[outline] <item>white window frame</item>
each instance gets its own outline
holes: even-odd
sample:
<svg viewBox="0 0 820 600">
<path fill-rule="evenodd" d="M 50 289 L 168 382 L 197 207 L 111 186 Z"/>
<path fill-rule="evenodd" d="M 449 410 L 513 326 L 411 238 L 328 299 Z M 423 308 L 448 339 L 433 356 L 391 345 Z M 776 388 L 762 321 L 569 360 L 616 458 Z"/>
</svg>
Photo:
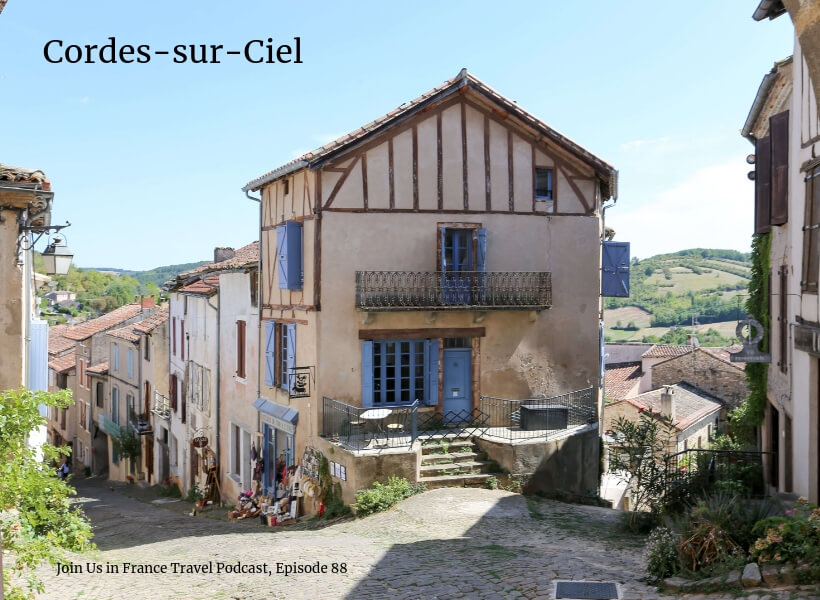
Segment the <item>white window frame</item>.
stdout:
<svg viewBox="0 0 820 600">
<path fill-rule="evenodd" d="M 128 375 L 129 379 L 134 377 L 133 376 L 133 350 L 132 348 L 128 348 Z"/>
<path fill-rule="evenodd" d="M 118 362 L 119 364 L 118 355 L 118 346 L 116 343 L 112 343 L 112 370 L 116 372 L 118 371 Z"/>
</svg>

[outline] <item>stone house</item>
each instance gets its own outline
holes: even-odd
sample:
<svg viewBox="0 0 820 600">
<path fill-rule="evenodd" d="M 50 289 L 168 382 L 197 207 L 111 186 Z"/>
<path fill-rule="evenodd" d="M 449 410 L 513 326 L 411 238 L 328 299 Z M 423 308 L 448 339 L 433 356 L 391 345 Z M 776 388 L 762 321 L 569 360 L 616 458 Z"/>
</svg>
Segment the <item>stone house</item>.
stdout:
<svg viewBox="0 0 820 600">
<path fill-rule="evenodd" d="M 335 474 L 348 502 L 354 491 L 392 473 L 421 478 L 419 442 L 409 443 L 410 422 L 465 423 L 493 419 L 505 433 L 520 412 L 515 402 L 587 389 L 592 394 L 592 413 L 599 414 L 601 398 L 601 206 L 617 196 L 617 170 L 559 133 L 464 70 L 454 78 L 355 131 L 249 182 L 243 190 L 260 204 L 261 320 L 259 417 L 263 428 L 264 489 L 274 489 L 278 476 L 271 466 L 281 461 L 299 465 L 312 451 L 334 455 Z M 578 476 L 568 487 L 585 491 L 597 487 L 598 425 L 574 451 Z M 369 447 L 351 450 L 340 441 L 391 426 L 404 433 L 408 445 L 385 452 Z M 525 460 L 509 444 L 491 448 L 501 463 L 533 475 L 558 447 L 540 447 Z"/>
<path fill-rule="evenodd" d="M 805 496 L 812 502 L 820 502 L 820 325 L 820 234 L 818 228 L 820 221 L 820 160 L 815 157 L 820 134 L 816 90 L 818 85 L 817 64 L 818 43 L 814 17 L 805 19 L 818 11 L 802 2 L 793 4 L 792 11 L 806 11 L 797 20 L 793 56 L 776 62 L 770 72 L 764 75 L 741 132 L 754 146 L 755 216 L 754 231 L 769 247 L 768 350 L 771 360 L 767 369 L 767 400 L 759 440 L 762 450 L 773 453 L 765 466 L 766 478 L 771 490 Z M 760 2 L 754 16 L 756 20 L 779 17 L 786 9 L 781 1 Z"/>
<path fill-rule="evenodd" d="M 258 322 L 254 305 L 257 289 L 258 242 L 238 249 L 216 247 L 213 262 L 178 276 L 171 286 L 169 323 L 170 351 L 169 413 L 167 423 L 159 423 L 162 436 L 168 431 L 169 473 L 185 494 L 195 483 L 204 489 L 211 470 L 215 470 L 223 494 L 227 497 L 249 482 L 251 446 L 259 446 L 253 401 L 257 398 L 256 366 L 249 368 L 249 360 L 258 361 Z M 222 284 L 228 287 L 223 295 Z"/>
<path fill-rule="evenodd" d="M 73 389 L 76 384 L 76 367 L 75 342 L 61 335 L 68 329 L 68 325 L 58 325 L 49 327 L 49 335 L 48 352 L 49 386 L 48 391 L 53 392 L 65 389 Z M 48 431 L 48 442 L 56 446 L 71 445 L 76 432 L 76 426 L 75 403 L 63 409 L 51 408 L 49 417 L 53 425 Z"/>
</svg>

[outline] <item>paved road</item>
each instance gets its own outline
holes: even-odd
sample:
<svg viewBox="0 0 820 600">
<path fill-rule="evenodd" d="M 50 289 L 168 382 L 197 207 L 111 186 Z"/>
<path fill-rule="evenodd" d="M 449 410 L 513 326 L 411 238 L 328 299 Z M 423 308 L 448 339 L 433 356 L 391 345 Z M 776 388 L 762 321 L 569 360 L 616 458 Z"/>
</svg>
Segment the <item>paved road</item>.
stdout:
<svg viewBox="0 0 820 600">
<path fill-rule="evenodd" d="M 77 573 L 44 572 L 47 599 L 254 599 L 366 600 L 391 599 L 545 600 L 554 598 L 556 580 L 610 581 L 618 584 L 621 599 L 666 598 L 642 582 L 641 541 L 614 533 L 614 511 L 530 499 L 506 492 L 477 489 L 438 489 L 410 498 L 391 511 L 314 530 L 265 528 L 249 522 L 233 524 L 200 517 L 195 518 L 120 495 L 102 482 L 87 479 L 76 486 L 93 525 L 99 551 L 95 560 L 77 556 Z M 309 572 L 284 574 L 290 568 Z"/>
</svg>

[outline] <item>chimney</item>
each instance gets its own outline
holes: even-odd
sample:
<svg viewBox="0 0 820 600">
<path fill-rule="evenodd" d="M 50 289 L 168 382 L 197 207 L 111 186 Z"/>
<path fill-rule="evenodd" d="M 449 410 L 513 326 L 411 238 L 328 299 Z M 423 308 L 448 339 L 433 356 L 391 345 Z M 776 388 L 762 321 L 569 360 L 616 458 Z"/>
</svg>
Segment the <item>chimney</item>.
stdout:
<svg viewBox="0 0 820 600">
<path fill-rule="evenodd" d="M 694 346 L 692 347 L 698 348 L 700 345 L 699 341 L 695 334 L 687 334 L 687 345 Z"/>
<path fill-rule="evenodd" d="M 673 386 L 664 386 L 664 390 L 661 394 L 661 411 L 662 415 L 668 417 L 673 421 L 675 420 L 674 391 Z"/>
<path fill-rule="evenodd" d="M 214 250 L 214 262 L 220 262 L 231 259 L 235 257 L 235 249 L 228 247 L 216 247 Z"/>
<path fill-rule="evenodd" d="M 155 306 L 155 300 L 154 296 L 144 297 L 146 296 L 140 296 L 141 309 L 152 308 Z"/>
</svg>

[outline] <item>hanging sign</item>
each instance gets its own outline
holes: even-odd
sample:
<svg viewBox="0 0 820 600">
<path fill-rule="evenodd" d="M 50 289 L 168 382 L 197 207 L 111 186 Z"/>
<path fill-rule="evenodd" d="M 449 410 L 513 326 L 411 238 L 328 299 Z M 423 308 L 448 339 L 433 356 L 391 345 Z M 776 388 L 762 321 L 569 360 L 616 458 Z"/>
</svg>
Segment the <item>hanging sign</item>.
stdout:
<svg viewBox="0 0 820 600">
<path fill-rule="evenodd" d="M 743 348 L 740 352 L 730 354 L 730 362 L 757 363 L 771 363 L 771 355 L 767 353 L 761 352 L 758 348 L 758 343 L 762 340 L 764 330 L 760 323 L 750 314 L 746 319 L 739 322 L 736 329 L 736 334 L 743 344 Z M 748 331 L 748 336 L 743 336 L 744 331 Z"/>
<path fill-rule="evenodd" d="M 192 443 L 194 447 L 199 448 L 205 448 L 208 444 L 208 438 L 204 436 L 200 436 L 193 438 Z"/>
</svg>

